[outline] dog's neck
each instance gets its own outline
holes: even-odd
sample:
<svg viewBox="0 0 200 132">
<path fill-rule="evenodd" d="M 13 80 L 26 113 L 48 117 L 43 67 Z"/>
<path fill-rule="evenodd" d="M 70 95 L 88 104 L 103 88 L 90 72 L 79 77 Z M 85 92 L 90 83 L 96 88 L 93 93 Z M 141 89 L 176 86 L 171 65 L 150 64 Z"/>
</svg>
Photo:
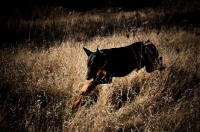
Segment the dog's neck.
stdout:
<svg viewBox="0 0 200 132">
<path fill-rule="evenodd" d="M 99 50 L 102 55 L 104 56 L 105 60 L 105 62 L 102 68 L 102 69 L 106 67 L 108 60 L 107 61 L 107 56 L 105 52 L 101 50 Z"/>
</svg>

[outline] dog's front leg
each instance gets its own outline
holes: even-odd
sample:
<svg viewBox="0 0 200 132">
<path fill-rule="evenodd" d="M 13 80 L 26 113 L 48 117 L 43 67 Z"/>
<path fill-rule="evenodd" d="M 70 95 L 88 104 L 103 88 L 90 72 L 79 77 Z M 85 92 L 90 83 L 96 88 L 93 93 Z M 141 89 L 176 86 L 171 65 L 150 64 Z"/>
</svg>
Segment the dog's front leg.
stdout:
<svg viewBox="0 0 200 132">
<path fill-rule="evenodd" d="M 101 83 L 101 82 L 103 79 L 103 77 L 104 79 L 107 73 L 105 70 L 100 70 L 97 72 L 96 79 L 95 77 L 94 81 Z"/>
<path fill-rule="evenodd" d="M 101 79 L 101 83 L 104 84 L 108 84 L 112 83 L 112 75 L 108 73 Z"/>
<path fill-rule="evenodd" d="M 77 101 L 74 102 L 71 108 L 74 109 L 79 105 L 84 95 L 89 92 L 93 90 L 99 83 L 91 80 L 92 81 L 90 81 L 86 84 L 84 85 L 80 91 L 80 95 Z"/>
<path fill-rule="evenodd" d="M 97 75 L 95 81 L 100 83 L 101 84 L 108 84 L 112 82 L 112 75 L 107 72 L 105 71 L 107 70 L 99 70 L 97 73 Z"/>
<path fill-rule="evenodd" d="M 80 91 L 80 95 L 84 95 L 89 92 L 93 90 L 99 83 L 95 81 L 91 81 L 93 80 L 89 81 L 86 85 L 84 85 Z"/>
<path fill-rule="evenodd" d="M 78 99 L 76 99 L 78 100 L 74 102 L 71 108 L 72 110 L 76 108 L 80 103 L 83 97 L 83 95 L 80 95 Z"/>
<path fill-rule="evenodd" d="M 103 77 L 100 81 L 101 84 L 108 84 L 112 83 L 112 76 L 111 75 L 107 75 Z"/>
</svg>

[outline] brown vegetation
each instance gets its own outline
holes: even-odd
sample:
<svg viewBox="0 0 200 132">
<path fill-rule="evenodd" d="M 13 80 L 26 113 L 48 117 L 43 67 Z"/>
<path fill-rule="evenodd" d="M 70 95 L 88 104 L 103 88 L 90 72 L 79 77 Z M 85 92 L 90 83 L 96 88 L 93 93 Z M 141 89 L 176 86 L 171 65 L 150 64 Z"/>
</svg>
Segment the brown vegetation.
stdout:
<svg viewBox="0 0 200 132">
<path fill-rule="evenodd" d="M 154 24 L 162 21 L 163 12 L 159 13 L 152 10 L 140 10 L 142 27 L 134 27 L 135 12 L 103 13 L 85 13 L 73 12 L 64 17 L 40 19 L 36 18 L 30 21 L 21 21 L 21 27 L 26 24 L 29 28 L 27 42 L 21 43 L 14 47 L 9 48 L 5 46 L 0 52 L 0 83 L 0 130 L 3 131 L 60 131 L 64 132 L 81 131 L 89 131 L 93 132 L 110 131 L 116 132 L 131 131 L 200 131 L 200 95 L 199 72 L 200 56 L 198 52 L 200 49 L 200 41 L 199 37 L 196 33 L 197 27 L 191 27 L 187 30 L 183 27 L 181 28 L 175 25 L 170 28 L 160 23 L 159 28 L 151 28 Z M 145 42 L 148 40 L 155 44 L 163 58 L 163 63 L 166 68 L 162 72 L 156 71 L 150 74 L 146 73 L 144 69 L 137 72 L 134 71 L 126 77 L 120 78 L 114 78 L 112 84 L 107 84 L 99 85 L 89 94 L 83 98 L 78 109 L 74 111 L 71 110 L 71 104 L 78 98 L 80 89 L 86 82 L 85 78 L 86 70 L 86 55 L 81 47 L 85 46 L 94 51 L 99 44 L 99 48 L 107 48 L 125 46 L 137 41 L 141 41 Z M 53 41 L 54 45 L 44 46 L 37 43 L 33 39 L 38 38 L 31 36 L 36 32 L 39 27 L 43 32 L 35 33 L 44 40 L 41 42 L 48 45 L 47 37 L 54 40 L 56 31 L 63 29 L 63 34 L 58 35 L 60 39 Z M 47 33 L 52 34 L 45 36 L 47 29 L 51 29 Z M 123 35 L 128 32 L 128 38 Z M 95 31 L 97 34 L 91 37 Z M 133 25 L 129 27 L 129 22 Z M 122 25 L 121 29 L 118 25 Z"/>
</svg>

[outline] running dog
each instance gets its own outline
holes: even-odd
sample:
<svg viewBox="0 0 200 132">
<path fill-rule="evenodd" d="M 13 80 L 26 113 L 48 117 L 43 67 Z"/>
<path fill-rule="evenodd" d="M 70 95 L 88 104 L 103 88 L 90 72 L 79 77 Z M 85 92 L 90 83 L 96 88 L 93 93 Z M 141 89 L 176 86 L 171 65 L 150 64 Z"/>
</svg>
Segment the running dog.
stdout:
<svg viewBox="0 0 200 132">
<path fill-rule="evenodd" d="M 107 84 L 112 82 L 112 77 L 121 77 L 125 76 L 135 69 L 139 70 L 144 67 L 145 67 L 147 72 L 150 73 L 154 71 L 158 65 L 162 66 L 162 57 L 158 58 L 159 54 L 157 49 L 155 45 L 151 43 L 145 44 L 142 42 L 137 42 L 127 46 L 118 48 L 104 49 L 100 50 L 97 48 L 96 52 L 93 52 L 83 47 L 84 50 L 88 57 L 87 64 L 87 70 L 86 79 L 91 81 L 84 85 L 80 91 L 80 95 L 77 101 L 73 103 L 72 107 L 70 108 L 74 109 L 79 105 L 84 95 L 91 91 L 99 84 Z"/>
<path fill-rule="evenodd" d="M 159 54 L 157 49 L 155 45 L 151 43 L 146 44 L 142 42 L 137 42 L 127 46 L 118 48 L 104 49 L 100 50 L 97 48 L 96 52 L 93 52 L 83 47 L 84 50 L 88 57 L 87 64 L 87 70 L 86 79 L 88 80 L 92 79 L 100 84 L 107 84 L 112 82 L 112 77 L 121 77 L 125 76 L 135 69 L 139 70 L 144 67 L 145 67 L 147 72 L 150 73 L 154 71 L 158 65 L 158 64 L 162 65 L 162 57 L 158 58 Z M 99 73 L 102 73 L 98 75 L 98 71 L 104 71 Z"/>
</svg>

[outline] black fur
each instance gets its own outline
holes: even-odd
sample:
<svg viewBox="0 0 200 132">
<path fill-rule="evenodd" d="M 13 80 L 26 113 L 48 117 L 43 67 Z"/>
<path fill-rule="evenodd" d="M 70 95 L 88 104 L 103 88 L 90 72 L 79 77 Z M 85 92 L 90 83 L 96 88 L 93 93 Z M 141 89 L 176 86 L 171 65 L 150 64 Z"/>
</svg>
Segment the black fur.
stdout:
<svg viewBox="0 0 200 132">
<path fill-rule="evenodd" d="M 96 51 L 97 52 L 92 52 L 84 47 L 84 50 L 88 56 L 87 68 L 88 68 L 86 79 L 89 80 L 93 78 L 95 81 L 99 81 L 102 83 L 111 83 L 112 81 L 112 77 L 121 77 L 125 76 L 135 69 L 139 70 L 144 67 L 146 66 L 146 70 L 149 74 L 150 73 L 154 70 L 155 70 L 156 65 L 159 60 L 158 58 L 159 54 L 157 49 L 155 45 L 151 43 L 149 44 L 145 44 L 142 42 L 137 42 L 128 46 L 117 48 L 106 49 L 98 50 L 98 47 Z M 106 75 L 102 78 L 96 77 L 98 70 L 102 70 L 106 71 Z M 160 59 L 162 59 L 161 56 Z"/>
</svg>

